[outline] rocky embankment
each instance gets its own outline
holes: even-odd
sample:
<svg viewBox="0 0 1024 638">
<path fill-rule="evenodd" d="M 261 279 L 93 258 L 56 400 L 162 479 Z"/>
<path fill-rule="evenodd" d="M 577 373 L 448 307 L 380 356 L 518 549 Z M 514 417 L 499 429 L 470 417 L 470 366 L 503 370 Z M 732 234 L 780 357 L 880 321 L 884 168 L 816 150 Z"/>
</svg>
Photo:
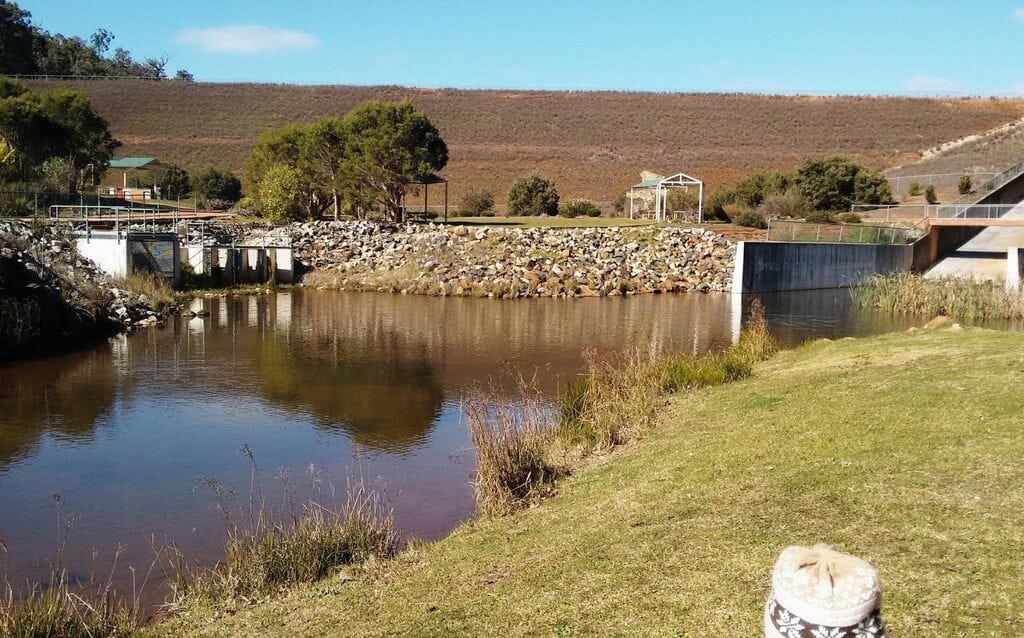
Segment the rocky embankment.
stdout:
<svg viewBox="0 0 1024 638">
<path fill-rule="evenodd" d="M 687 291 L 724 291 L 729 287 L 736 244 L 713 232 L 700 229 L 666 228 L 508 228 L 426 225 L 393 225 L 365 222 L 321 222 L 293 225 L 289 230 L 296 259 L 314 272 L 304 280 L 310 285 L 348 289 L 391 291 L 415 294 L 504 298 L 605 296 Z"/>
<path fill-rule="evenodd" d="M 60 229 L 46 225 L 34 226 L 17 222 L 0 222 L 0 361 L 49 350 L 65 348 L 87 340 L 139 325 L 155 323 L 160 316 L 144 296 L 119 288 L 114 280 L 100 271 L 92 262 L 77 256 L 72 239 Z"/>
</svg>

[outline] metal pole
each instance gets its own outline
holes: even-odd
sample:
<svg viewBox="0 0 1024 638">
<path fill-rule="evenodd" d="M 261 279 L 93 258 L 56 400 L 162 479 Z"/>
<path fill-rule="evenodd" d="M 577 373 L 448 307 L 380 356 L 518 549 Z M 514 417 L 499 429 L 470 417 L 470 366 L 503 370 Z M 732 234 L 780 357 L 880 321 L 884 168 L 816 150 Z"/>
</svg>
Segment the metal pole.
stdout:
<svg viewBox="0 0 1024 638">
<path fill-rule="evenodd" d="M 447 179 L 444 183 L 444 217 L 446 224 L 448 221 L 448 183 Z"/>
<path fill-rule="evenodd" d="M 703 184 L 702 181 L 699 185 L 698 198 L 698 225 L 703 223 L 702 209 L 703 201 Z"/>
</svg>

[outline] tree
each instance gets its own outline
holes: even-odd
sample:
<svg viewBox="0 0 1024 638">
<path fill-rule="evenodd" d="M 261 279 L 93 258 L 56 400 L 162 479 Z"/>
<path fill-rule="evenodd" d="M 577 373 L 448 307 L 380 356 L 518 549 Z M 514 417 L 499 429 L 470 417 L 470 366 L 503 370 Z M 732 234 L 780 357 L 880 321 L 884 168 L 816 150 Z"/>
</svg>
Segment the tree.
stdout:
<svg viewBox="0 0 1024 638">
<path fill-rule="evenodd" d="M 120 144 L 111 134 L 108 124 L 93 108 L 89 97 L 81 91 L 57 88 L 38 93 L 40 109 L 53 124 L 56 130 L 56 136 L 51 142 L 56 154 L 67 161 L 67 183 L 69 192 L 75 191 L 85 178 L 87 168 L 91 168 L 91 179 L 94 184 L 108 165 L 113 152 Z"/>
<path fill-rule="evenodd" d="M 428 178 L 448 164 L 448 149 L 434 123 L 408 101 L 395 102 L 369 101 L 349 112 L 343 120 L 346 139 L 344 157 L 340 167 L 339 178 L 350 201 L 361 207 L 380 204 L 390 216 L 398 216 L 408 184 Z"/>
<path fill-rule="evenodd" d="M 268 169 L 255 189 L 254 200 L 256 210 L 262 216 L 275 223 L 280 223 L 302 220 L 305 216 L 301 202 L 301 189 L 299 172 L 295 169 L 286 165 L 278 164 Z"/>
<path fill-rule="evenodd" d="M 471 189 L 465 192 L 460 199 L 460 209 L 465 214 L 480 216 L 489 214 L 493 215 L 493 211 L 495 203 L 495 196 L 492 190 L 484 188 L 485 189 Z"/>
<path fill-rule="evenodd" d="M 172 199 L 188 195 L 190 192 L 190 180 L 188 172 L 180 166 L 172 163 L 166 165 L 162 171 L 155 176 L 156 183 L 161 187 L 163 196 L 167 198 Z"/>
<path fill-rule="evenodd" d="M 15 162 L 15 155 L 13 147 L 8 144 L 5 140 L 0 139 L 0 184 L 6 183 L 10 178 L 14 168 Z"/>
<path fill-rule="evenodd" d="M 508 210 L 510 216 L 524 216 L 555 215 L 558 211 L 559 196 L 553 182 L 536 175 L 516 179 L 511 186 L 508 195 Z"/>
<path fill-rule="evenodd" d="M 202 198 L 209 205 L 216 207 L 226 207 L 237 202 L 241 197 L 241 181 L 230 171 L 209 167 L 192 176 L 190 180 L 190 188 L 192 193 Z"/>
<path fill-rule="evenodd" d="M 112 42 L 115 38 L 113 33 L 104 28 L 99 28 L 90 38 L 91 45 L 96 51 L 101 56 L 108 51 Z"/>
<path fill-rule="evenodd" d="M 885 177 L 876 171 L 860 165 L 847 157 L 836 156 L 827 158 L 808 160 L 797 170 L 795 180 L 797 188 L 806 199 L 811 208 L 824 211 L 848 211 L 853 203 L 876 204 L 889 203 L 892 199 L 891 189 Z"/>
<path fill-rule="evenodd" d="M 958 190 L 959 194 L 964 195 L 970 193 L 973 189 L 973 180 L 970 174 L 964 174 L 959 178 L 958 183 Z"/>
<path fill-rule="evenodd" d="M 38 68 L 35 55 L 38 39 L 30 20 L 31 14 L 12 2 L 0 0 L 0 74 L 32 74 L 37 72 Z"/>
<path fill-rule="evenodd" d="M 927 204 L 934 205 L 938 203 L 938 198 L 935 187 L 929 184 L 925 190 L 925 197 Z"/>
<path fill-rule="evenodd" d="M 330 205 L 337 220 L 341 206 L 341 193 L 344 187 L 341 177 L 342 163 L 344 158 L 346 134 L 342 121 L 337 118 L 326 118 L 316 123 L 307 125 L 286 125 L 266 132 L 258 138 L 247 164 L 246 175 L 252 185 L 258 185 L 273 167 L 286 166 L 294 170 L 298 183 L 300 205 L 309 218 L 320 216 Z"/>
<path fill-rule="evenodd" d="M 193 74 L 185 69 L 179 69 L 175 74 L 174 79 L 176 80 L 188 82 L 193 82 L 194 78 Z"/>
</svg>

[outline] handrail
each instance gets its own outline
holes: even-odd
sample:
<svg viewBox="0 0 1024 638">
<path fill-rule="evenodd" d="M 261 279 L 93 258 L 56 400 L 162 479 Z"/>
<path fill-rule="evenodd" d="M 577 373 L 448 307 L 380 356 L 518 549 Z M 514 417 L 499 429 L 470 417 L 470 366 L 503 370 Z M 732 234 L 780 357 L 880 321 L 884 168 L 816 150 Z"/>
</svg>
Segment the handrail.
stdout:
<svg viewBox="0 0 1024 638">
<path fill-rule="evenodd" d="M 979 195 L 983 196 L 995 191 L 1019 176 L 1024 173 L 1024 161 L 1020 161 L 976 188 L 946 206 L 953 206 L 967 204 L 977 204 L 980 198 Z"/>
</svg>

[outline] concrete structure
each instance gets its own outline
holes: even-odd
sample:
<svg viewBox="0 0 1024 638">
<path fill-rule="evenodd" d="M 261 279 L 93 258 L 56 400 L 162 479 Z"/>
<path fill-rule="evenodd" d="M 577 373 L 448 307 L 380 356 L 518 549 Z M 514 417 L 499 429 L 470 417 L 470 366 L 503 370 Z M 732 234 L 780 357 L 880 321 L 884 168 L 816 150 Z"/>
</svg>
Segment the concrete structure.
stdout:
<svg viewBox="0 0 1024 638">
<path fill-rule="evenodd" d="M 937 263 L 925 275 L 930 278 L 953 277 L 970 278 L 982 281 L 1001 281 L 1005 279 L 1008 266 L 1007 257 L 1009 249 L 1024 245 L 1024 203 L 1011 208 L 998 219 L 990 220 L 964 220 L 968 221 L 985 221 L 992 222 L 971 232 L 965 231 L 967 239 Z"/>
<path fill-rule="evenodd" d="M 914 260 L 914 245 L 852 244 L 797 242 L 741 242 L 737 244 L 732 285 L 733 294 L 840 288 L 857 285 L 872 275 L 911 271 Z"/>
<path fill-rule="evenodd" d="M 1016 247 L 1008 248 L 1006 263 L 1005 286 L 1008 291 L 1016 292 L 1021 290 L 1022 279 L 1024 281 L 1024 253 L 1024 248 Z"/>
<path fill-rule="evenodd" d="M 242 283 L 264 283 L 270 281 L 277 283 L 292 283 L 294 279 L 294 266 L 293 251 L 290 246 L 212 246 L 204 248 L 200 246 L 187 246 L 182 249 L 188 251 L 189 261 L 197 274 L 208 274 L 217 282 L 224 285 L 230 285 Z"/>
<path fill-rule="evenodd" d="M 172 233 L 102 231 L 87 230 L 75 234 L 76 248 L 80 255 L 93 261 L 102 271 L 115 276 L 123 276 L 136 272 L 149 272 L 163 277 L 173 284 L 180 280 L 179 241 L 177 235 Z"/>
</svg>

